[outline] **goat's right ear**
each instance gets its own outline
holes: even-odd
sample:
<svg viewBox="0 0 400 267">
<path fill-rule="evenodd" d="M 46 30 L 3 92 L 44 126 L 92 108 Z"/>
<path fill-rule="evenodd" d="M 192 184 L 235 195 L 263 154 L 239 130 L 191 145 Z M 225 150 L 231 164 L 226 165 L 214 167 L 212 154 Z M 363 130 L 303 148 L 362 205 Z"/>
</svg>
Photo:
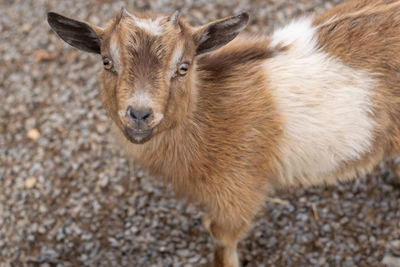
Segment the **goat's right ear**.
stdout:
<svg viewBox="0 0 400 267">
<path fill-rule="evenodd" d="M 89 24 L 84 22 L 74 20 L 58 14 L 53 12 L 49 12 L 47 18 L 48 22 L 51 27 L 57 34 L 60 38 L 72 46 L 84 51 L 100 54 L 100 37 L 103 33 L 103 29 Z"/>
</svg>

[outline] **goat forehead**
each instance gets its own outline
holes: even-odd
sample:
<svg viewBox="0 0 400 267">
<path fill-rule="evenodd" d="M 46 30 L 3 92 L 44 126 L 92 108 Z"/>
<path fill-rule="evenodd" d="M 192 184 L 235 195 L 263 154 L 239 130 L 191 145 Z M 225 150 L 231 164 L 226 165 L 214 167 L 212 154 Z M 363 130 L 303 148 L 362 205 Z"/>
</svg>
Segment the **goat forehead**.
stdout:
<svg viewBox="0 0 400 267">
<path fill-rule="evenodd" d="M 127 23 L 131 26 L 139 28 L 149 34 L 152 35 L 156 36 L 165 33 L 166 29 L 165 20 L 166 22 L 166 17 L 164 16 L 160 16 L 152 18 L 152 17 L 145 18 L 141 18 L 131 15 L 129 15 L 129 19 L 128 17 Z"/>
<path fill-rule="evenodd" d="M 159 56 L 161 56 L 165 50 L 173 49 L 174 45 L 174 40 L 182 38 L 181 30 L 175 27 L 168 21 L 168 17 L 163 15 L 156 17 L 139 17 L 131 15 L 121 19 L 116 25 L 110 23 L 109 30 L 111 36 L 117 36 L 118 42 L 118 46 L 120 51 L 125 49 L 130 50 L 140 50 L 144 51 L 147 49 L 153 52 Z"/>
<path fill-rule="evenodd" d="M 121 41 L 119 45 L 122 49 L 126 50 L 126 55 L 133 55 L 137 56 L 142 55 L 154 55 L 160 58 L 163 56 L 165 50 L 167 50 L 170 43 L 168 39 L 174 38 L 170 34 L 170 36 L 164 35 L 156 36 L 152 35 L 145 31 L 135 28 L 128 27 L 124 27 L 118 32 L 119 38 Z"/>
<path fill-rule="evenodd" d="M 126 38 L 124 42 L 119 44 L 119 50 L 124 50 L 123 54 L 124 56 L 124 64 L 137 68 L 146 69 L 150 67 L 154 70 L 168 66 L 175 65 L 179 62 L 183 55 L 185 50 L 184 42 L 172 35 L 170 36 L 161 36 L 155 37 L 142 32 L 131 32 Z M 111 51 L 112 54 L 112 47 L 110 47 Z M 118 50 L 115 47 L 114 50 Z"/>
<path fill-rule="evenodd" d="M 152 34 L 145 30 L 130 25 L 133 19 L 123 19 L 112 31 L 109 46 L 109 51 L 110 55 L 114 61 L 116 69 L 118 73 L 131 76 L 136 81 L 140 78 L 157 80 L 161 78 L 165 73 L 163 69 L 168 72 L 167 76 L 172 77 L 185 51 L 185 42 L 179 30 L 172 27 L 168 27 L 167 31 L 159 35 Z"/>
<path fill-rule="evenodd" d="M 155 78 L 155 76 L 163 66 L 163 56 L 164 52 L 158 47 L 153 48 L 154 44 L 146 45 L 142 44 L 138 46 L 127 46 L 126 48 L 127 50 L 126 65 L 129 69 L 130 74 L 142 76 L 151 78 Z"/>
</svg>

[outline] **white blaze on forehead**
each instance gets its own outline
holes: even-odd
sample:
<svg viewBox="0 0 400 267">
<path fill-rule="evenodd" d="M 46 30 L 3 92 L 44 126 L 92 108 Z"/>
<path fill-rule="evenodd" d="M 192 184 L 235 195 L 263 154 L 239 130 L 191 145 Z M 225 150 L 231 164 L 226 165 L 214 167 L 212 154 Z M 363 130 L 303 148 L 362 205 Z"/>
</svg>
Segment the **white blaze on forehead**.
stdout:
<svg viewBox="0 0 400 267">
<path fill-rule="evenodd" d="M 162 24 L 161 23 L 164 18 L 165 17 L 158 17 L 154 19 L 150 18 L 145 18 L 147 19 L 142 18 L 138 18 L 134 16 L 131 14 L 129 14 L 134 26 L 138 27 L 144 30 L 150 34 L 153 35 L 158 35 L 163 34 L 165 30 Z"/>
<path fill-rule="evenodd" d="M 368 73 L 350 68 L 342 63 L 336 58 L 318 48 L 316 30 L 312 25 L 311 19 L 301 19 L 274 33 L 271 45 L 289 45 L 289 49 L 270 59 L 265 62 L 266 75 L 270 80 L 270 91 L 275 99 L 277 107 L 285 122 L 282 144 L 280 148 L 283 156 L 282 162 L 281 179 L 290 184 L 315 184 L 321 180 L 321 176 L 337 171 L 343 163 L 359 159 L 371 149 L 373 134 L 375 123 L 371 117 L 374 80 Z"/>
<path fill-rule="evenodd" d="M 182 43 L 179 43 L 176 47 L 171 57 L 170 62 L 169 74 L 169 78 L 173 77 L 175 73 L 182 58 L 183 52 L 183 47 Z"/>
<path fill-rule="evenodd" d="M 120 60 L 119 47 L 117 41 L 113 38 L 110 43 L 110 53 L 113 61 L 114 69 L 118 72 L 119 72 L 120 64 Z"/>
</svg>

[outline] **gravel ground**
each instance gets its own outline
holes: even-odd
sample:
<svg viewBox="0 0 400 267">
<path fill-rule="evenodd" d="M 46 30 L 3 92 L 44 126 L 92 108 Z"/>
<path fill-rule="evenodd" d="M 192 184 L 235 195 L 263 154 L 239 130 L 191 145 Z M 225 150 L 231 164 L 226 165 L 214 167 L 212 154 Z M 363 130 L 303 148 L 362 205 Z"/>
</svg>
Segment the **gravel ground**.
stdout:
<svg viewBox="0 0 400 267">
<path fill-rule="evenodd" d="M 151 176 L 123 156 L 110 133 L 106 116 L 100 102 L 97 73 L 102 66 L 98 56 L 82 53 L 61 43 L 46 23 L 46 12 L 51 10 L 102 25 L 119 11 L 124 2 L 107 0 L 89 1 L 0 0 L 0 266 L 83 266 L 204 266 L 212 257 L 212 242 L 201 225 L 201 215 L 195 207 L 175 200 L 170 188 L 163 186 L 159 178 Z M 268 202 L 246 238 L 239 246 L 243 264 L 249 266 L 385 266 L 400 266 L 400 187 L 395 185 L 390 174 L 383 165 L 372 174 L 351 183 L 341 184 L 335 187 L 322 187 L 281 192 Z M 301 14 L 313 11 L 322 11 L 341 1 L 296 0 L 259 0 L 207 1 L 203 0 L 153 1 L 136 0 L 125 3 L 127 9 L 172 12 L 178 8 L 191 23 L 202 23 L 246 9 L 252 13 L 252 21 L 247 31 L 257 33 L 270 33 L 274 28 Z"/>
</svg>

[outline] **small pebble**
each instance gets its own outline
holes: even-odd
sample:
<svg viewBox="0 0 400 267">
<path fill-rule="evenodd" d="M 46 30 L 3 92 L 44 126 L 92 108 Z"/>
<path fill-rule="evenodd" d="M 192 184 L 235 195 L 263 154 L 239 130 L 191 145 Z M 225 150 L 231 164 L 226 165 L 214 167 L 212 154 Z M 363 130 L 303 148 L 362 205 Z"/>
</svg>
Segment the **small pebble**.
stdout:
<svg viewBox="0 0 400 267">
<path fill-rule="evenodd" d="M 34 187 L 35 186 L 37 182 L 37 178 L 33 177 L 30 177 L 26 179 L 24 183 L 24 185 L 26 189 L 30 189 Z"/>
<path fill-rule="evenodd" d="M 40 132 L 35 128 L 31 129 L 30 129 L 27 134 L 28 138 L 33 139 L 31 140 L 36 140 L 40 138 Z"/>
</svg>

